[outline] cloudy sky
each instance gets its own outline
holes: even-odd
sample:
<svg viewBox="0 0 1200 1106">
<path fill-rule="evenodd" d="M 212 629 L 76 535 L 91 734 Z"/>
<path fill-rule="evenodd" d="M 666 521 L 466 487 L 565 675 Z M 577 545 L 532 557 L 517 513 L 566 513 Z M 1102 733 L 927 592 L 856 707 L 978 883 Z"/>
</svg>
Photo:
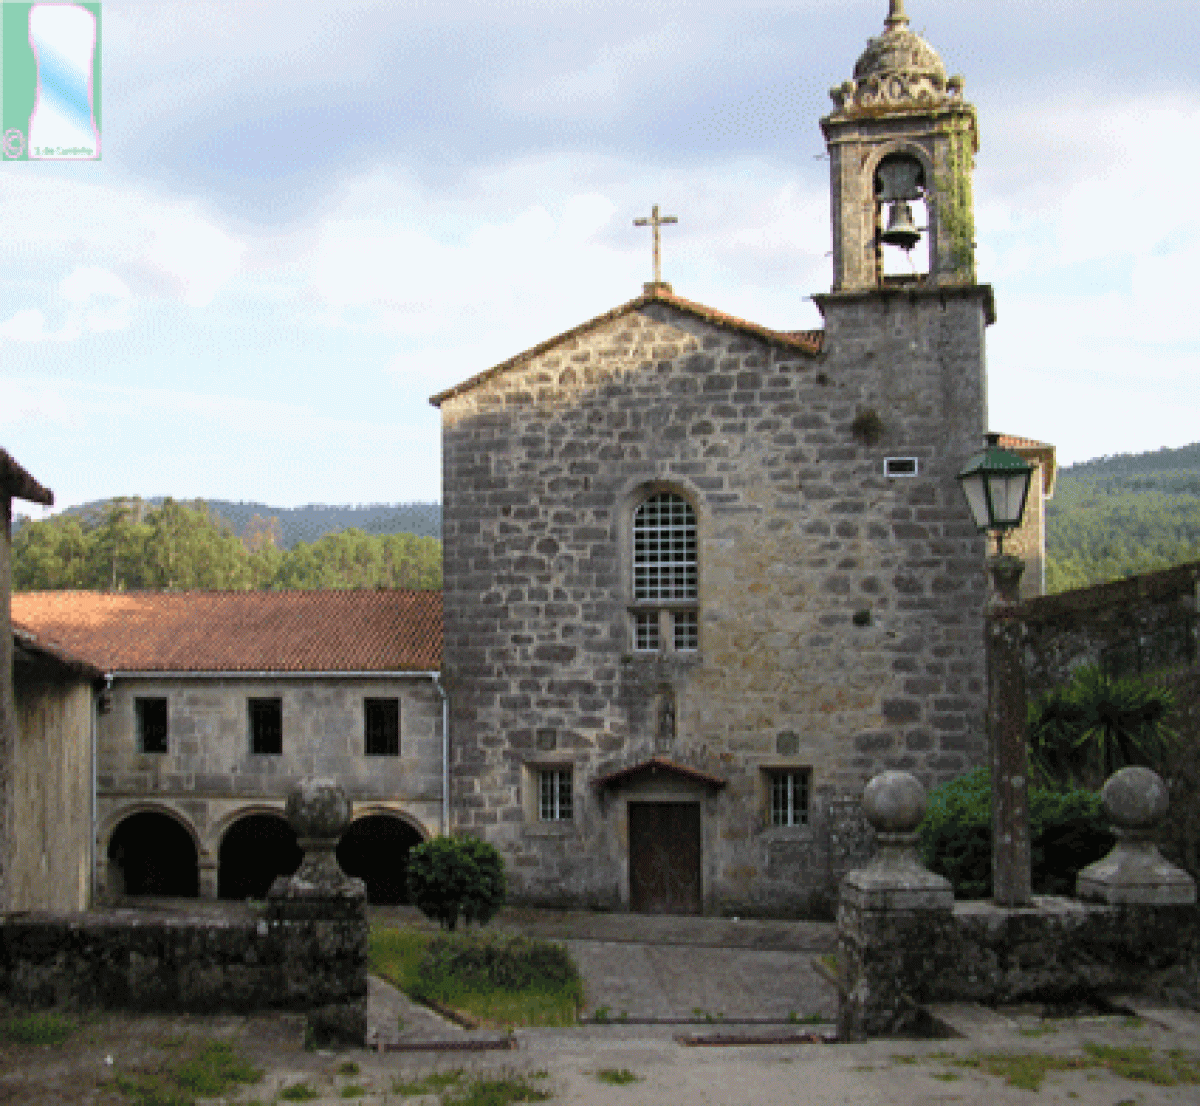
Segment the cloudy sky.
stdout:
<svg viewBox="0 0 1200 1106">
<path fill-rule="evenodd" d="M 649 233 L 631 225 L 657 202 L 680 223 L 664 231 L 664 276 L 684 296 L 780 329 L 820 325 L 809 296 L 830 286 L 827 166 L 818 121 L 870 36 L 881 31 L 887 0 L 552 0 L 109 2 L 103 4 L 102 162 L 0 163 L 0 443 L 57 494 L 59 506 L 120 494 L 260 500 L 276 506 L 440 499 L 439 422 L 428 395 L 637 295 L 650 274 Z M 976 185 L 980 278 L 994 285 L 999 319 L 988 335 L 991 427 L 1056 443 L 1061 463 L 1200 440 L 1200 3 L 1184 0 L 908 0 L 912 26 L 936 47 L 980 113 Z"/>
</svg>

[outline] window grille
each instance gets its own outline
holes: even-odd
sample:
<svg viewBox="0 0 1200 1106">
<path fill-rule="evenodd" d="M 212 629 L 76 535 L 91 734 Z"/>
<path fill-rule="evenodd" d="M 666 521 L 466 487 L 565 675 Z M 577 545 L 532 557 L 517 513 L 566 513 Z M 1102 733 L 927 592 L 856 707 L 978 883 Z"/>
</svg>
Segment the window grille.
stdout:
<svg viewBox="0 0 1200 1106">
<path fill-rule="evenodd" d="M 136 698 L 135 706 L 138 746 L 141 752 L 147 754 L 164 754 L 168 752 L 168 715 L 166 698 Z"/>
<path fill-rule="evenodd" d="M 571 820 L 573 816 L 572 787 L 572 773 L 570 769 L 547 769 L 539 771 L 539 818 L 543 821 L 558 821 Z"/>
<path fill-rule="evenodd" d="M 651 496 L 636 509 L 634 521 L 634 599 L 638 601 L 671 600 L 694 600 L 697 596 L 697 546 L 695 513 L 689 503 L 678 495 L 662 492 Z"/>
<path fill-rule="evenodd" d="M 776 826 L 803 826 L 808 824 L 809 804 L 809 770 L 797 770 L 771 773 L 771 825 Z"/>
<path fill-rule="evenodd" d="M 698 649 L 698 612 L 693 610 L 674 613 L 674 647 L 676 651 L 694 651 Z"/>
<path fill-rule="evenodd" d="M 634 616 L 635 630 L 635 650 L 640 651 L 648 651 L 657 652 L 660 646 L 659 625 L 659 611 L 637 611 Z"/>
<path fill-rule="evenodd" d="M 364 755 L 387 756 L 399 756 L 399 700 L 395 698 L 369 698 L 364 700 Z"/>
</svg>

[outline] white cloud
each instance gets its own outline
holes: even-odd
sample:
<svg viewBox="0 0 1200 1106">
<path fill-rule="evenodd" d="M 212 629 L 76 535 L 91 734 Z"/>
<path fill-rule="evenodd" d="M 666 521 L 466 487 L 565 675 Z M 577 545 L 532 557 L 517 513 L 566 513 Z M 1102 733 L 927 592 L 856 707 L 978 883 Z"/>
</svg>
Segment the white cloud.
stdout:
<svg viewBox="0 0 1200 1106">
<path fill-rule="evenodd" d="M 53 341 L 72 341 L 86 334 L 123 330 L 129 326 L 133 302 L 133 296 L 126 284 L 111 271 L 95 266 L 79 266 L 59 283 L 58 294 L 67 304 L 65 322 L 60 330 L 47 331 L 45 316 L 41 310 L 34 308 L 20 310 L 6 322 L 0 325 L 0 337 L 26 342 Z"/>
<path fill-rule="evenodd" d="M 143 221 L 143 228 L 149 231 L 150 241 L 144 257 L 157 269 L 173 278 L 181 286 L 184 301 L 194 307 L 203 307 L 209 304 L 220 290 L 225 287 L 237 271 L 246 248 L 245 244 L 231 237 L 188 207 L 177 206 L 151 213 Z"/>
<path fill-rule="evenodd" d="M 18 341 L 40 341 L 48 337 L 45 331 L 45 321 L 43 313 L 36 309 L 24 309 L 18 311 L 8 320 L 0 324 L 0 337 Z"/>
</svg>

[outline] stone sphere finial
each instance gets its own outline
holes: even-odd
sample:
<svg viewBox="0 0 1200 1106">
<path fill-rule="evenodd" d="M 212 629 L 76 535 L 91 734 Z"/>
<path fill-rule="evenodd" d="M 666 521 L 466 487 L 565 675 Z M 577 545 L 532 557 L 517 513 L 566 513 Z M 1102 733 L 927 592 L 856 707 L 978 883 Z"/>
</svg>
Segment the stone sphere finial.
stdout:
<svg viewBox="0 0 1200 1106">
<path fill-rule="evenodd" d="M 288 793 L 284 814 L 300 841 L 330 839 L 337 840 L 350 822 L 352 809 L 350 801 L 345 791 L 335 780 L 328 778 L 308 778 L 301 781 Z"/>
<path fill-rule="evenodd" d="M 865 787 L 862 803 L 864 814 L 877 833 L 893 833 L 906 834 L 915 833 L 925 813 L 927 799 L 925 790 L 916 777 L 907 771 L 889 770 L 874 776 Z"/>
<path fill-rule="evenodd" d="M 1147 831 L 1160 822 L 1167 812 L 1169 801 L 1168 789 L 1160 776 L 1149 768 L 1133 766 L 1121 769 L 1110 777 L 1101 790 L 1101 802 L 1106 815 L 1119 831 L 1139 833 Z"/>
</svg>

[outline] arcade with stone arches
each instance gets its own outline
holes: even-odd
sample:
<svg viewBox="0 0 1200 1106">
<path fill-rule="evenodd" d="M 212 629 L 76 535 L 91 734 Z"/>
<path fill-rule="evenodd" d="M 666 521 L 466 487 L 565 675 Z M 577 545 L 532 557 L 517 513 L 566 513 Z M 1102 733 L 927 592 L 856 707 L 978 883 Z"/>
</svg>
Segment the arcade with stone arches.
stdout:
<svg viewBox="0 0 1200 1106">
<path fill-rule="evenodd" d="M 148 898 L 153 897 L 221 899 L 235 901 L 264 899 L 275 878 L 293 874 L 304 856 L 280 806 L 253 802 L 235 808 L 199 831 L 189 813 L 171 802 L 139 802 L 121 808 L 106 819 L 99 840 L 99 884 L 110 897 Z M 432 835 L 413 814 L 384 804 L 363 804 L 341 837 L 335 855 L 346 874 L 364 879 L 370 904 L 399 904 L 407 902 L 406 884 L 408 851 Z"/>
</svg>

